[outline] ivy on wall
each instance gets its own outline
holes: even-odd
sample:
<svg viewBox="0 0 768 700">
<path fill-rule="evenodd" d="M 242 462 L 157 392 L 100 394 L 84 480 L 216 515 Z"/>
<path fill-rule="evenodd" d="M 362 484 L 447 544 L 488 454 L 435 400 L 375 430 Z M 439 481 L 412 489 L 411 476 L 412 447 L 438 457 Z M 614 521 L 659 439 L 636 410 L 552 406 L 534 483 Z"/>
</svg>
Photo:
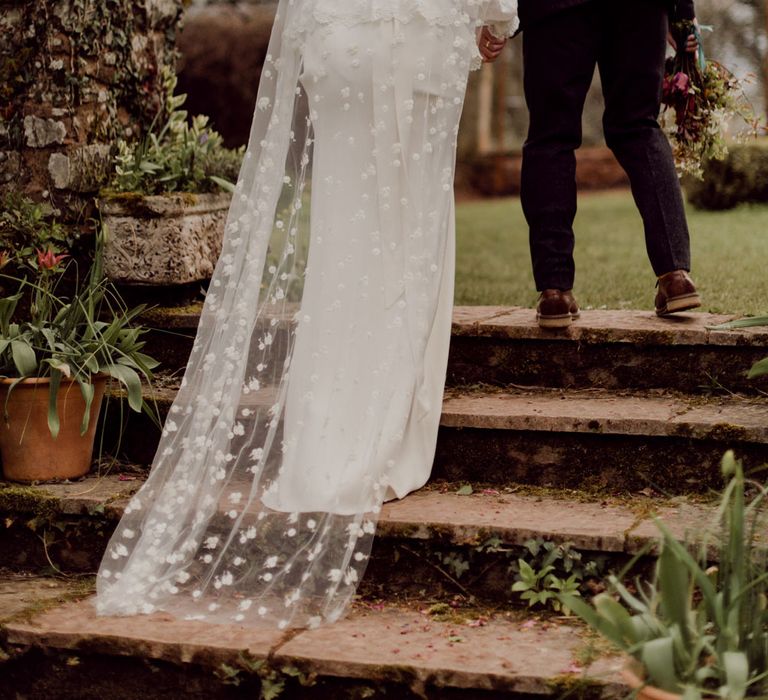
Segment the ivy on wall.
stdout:
<svg viewBox="0 0 768 700">
<path fill-rule="evenodd" d="M 6 0 L 0 2 L 0 34 L 5 38 L 0 47 L 0 147 L 7 170 L 15 163 L 23 178 L 51 178 L 50 174 L 24 151 L 35 149 L 48 149 L 36 160 L 48 166 L 52 152 L 71 154 L 73 149 L 91 144 L 111 145 L 119 138 L 137 139 L 156 118 L 162 119 L 166 108 L 161 75 L 164 67 L 176 64 L 175 39 L 184 0 Z"/>
</svg>

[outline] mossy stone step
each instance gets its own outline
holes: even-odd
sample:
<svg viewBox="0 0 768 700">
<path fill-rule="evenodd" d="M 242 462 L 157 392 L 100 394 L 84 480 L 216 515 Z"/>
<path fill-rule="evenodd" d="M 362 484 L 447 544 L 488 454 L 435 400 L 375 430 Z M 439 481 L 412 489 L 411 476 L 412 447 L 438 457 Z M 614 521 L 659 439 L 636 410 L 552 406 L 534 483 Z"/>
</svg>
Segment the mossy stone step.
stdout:
<svg viewBox="0 0 768 700">
<path fill-rule="evenodd" d="M 693 537 L 705 531 L 716 529 L 711 506 L 682 499 L 666 500 L 637 495 L 631 500 L 610 502 L 582 501 L 567 493 L 518 494 L 479 488 L 469 495 L 459 495 L 457 484 L 443 484 L 441 488 L 429 488 L 383 506 L 371 561 L 360 592 L 366 597 L 409 598 L 426 591 L 434 599 L 449 599 L 456 594 L 496 604 L 512 601 L 510 565 L 522 551 L 520 547 L 532 539 L 570 545 L 587 560 L 621 563 L 643 550 L 653 554 L 659 533 L 652 518 L 656 514 L 680 537 Z M 120 476 L 90 477 L 78 483 L 42 485 L 24 492 L 37 492 L 40 498 L 21 501 L 16 496 L 19 487 L 0 486 L 0 528 L 0 558 L 8 567 L 41 571 L 52 564 L 66 572 L 95 572 L 110 536 L 130 496 L 143 483 L 138 478 Z M 465 486 L 461 493 L 472 491 Z"/>
<path fill-rule="evenodd" d="M 318 630 L 281 631 L 178 620 L 164 614 L 126 618 L 96 617 L 91 599 L 55 608 L 26 622 L 10 623 L 5 630 L 6 644 L 19 655 L 25 650 L 41 649 L 49 656 L 66 653 L 84 668 L 106 664 L 118 657 L 142 663 L 161 663 L 166 678 L 170 669 L 205 671 L 242 682 L 240 692 L 256 698 L 260 674 L 268 684 L 287 680 L 286 698 L 451 698 L 455 700 L 562 697 L 564 690 L 581 690 L 581 697 L 618 697 L 627 692 L 618 675 L 623 659 L 595 651 L 594 640 L 576 623 L 533 618 L 517 613 L 483 615 L 471 610 L 455 610 L 445 620 L 426 611 L 388 604 L 356 606 L 346 619 Z M 39 671 L 36 679 L 20 677 L 9 668 L 10 688 L 27 696 L 45 682 L 45 674 Z M 209 689 L 207 697 L 229 697 L 224 686 Z M 154 698 L 151 673 L 143 690 Z M 118 686 L 110 696 L 124 698 Z M 301 673 L 306 685 L 302 686 L 296 680 Z"/>
<path fill-rule="evenodd" d="M 758 327 L 735 330 L 715 330 L 716 325 L 735 319 L 731 316 L 703 313 L 686 313 L 659 319 L 653 312 L 632 310 L 583 310 L 581 316 L 569 329 L 558 331 L 539 329 L 531 309 L 495 307 L 457 307 L 454 312 L 453 334 L 448 374 L 449 385 L 455 386 L 489 383 L 503 386 L 513 384 L 564 388 L 653 389 L 660 388 L 700 394 L 722 386 L 731 391 L 754 392 L 768 388 L 768 379 L 750 380 L 745 375 L 753 363 L 768 355 L 768 327 Z"/>
<path fill-rule="evenodd" d="M 450 480 L 484 481 L 499 484 L 518 483 L 544 487 L 572 489 L 605 494 L 641 491 L 648 488 L 668 494 L 703 493 L 721 488 L 720 461 L 727 449 L 734 449 L 750 472 L 768 462 L 768 403 L 764 398 L 731 396 L 723 398 L 694 397 L 663 392 L 621 393 L 599 390 L 556 391 L 552 390 L 524 391 L 452 391 L 445 401 L 433 476 Z"/>
<path fill-rule="evenodd" d="M 553 488 L 582 489 L 595 493 L 618 493 L 653 488 L 673 495 L 720 488 L 719 463 L 724 451 L 734 448 L 750 469 L 768 462 L 768 399 L 751 395 L 701 396 L 654 390 L 647 391 L 569 390 L 480 387 L 469 389 L 449 388 L 444 403 L 433 476 L 451 481 L 489 482 L 498 485 L 523 484 Z M 131 414 L 125 423 L 120 456 L 133 463 L 147 466 L 152 462 L 161 431 L 147 416 Z M 164 419 L 177 392 L 171 385 L 149 388 L 146 395 Z M 109 445 L 116 444 L 117 416 L 127 416 L 127 410 L 114 403 L 105 418 Z"/>
<path fill-rule="evenodd" d="M 697 393 L 721 386 L 732 391 L 754 392 L 768 388 L 768 378 L 748 381 L 746 373 L 753 363 L 768 355 L 768 328 L 761 327 L 735 330 L 714 330 L 714 326 L 733 320 L 733 316 L 703 313 L 681 314 L 661 319 L 652 312 L 632 310 L 584 310 L 580 319 L 564 332 L 538 329 L 533 310 L 517 307 L 472 306 L 455 308 L 447 384 L 456 386 L 484 383 L 506 386 L 511 384 L 573 388 L 589 387 L 650 389 L 663 388 Z M 153 309 L 142 318 L 151 331 L 148 337 L 148 351 L 162 360 L 165 368 L 173 372 L 185 367 L 198 324 L 202 305 Z M 290 308 L 281 318 L 288 324 L 292 316 Z"/>
</svg>

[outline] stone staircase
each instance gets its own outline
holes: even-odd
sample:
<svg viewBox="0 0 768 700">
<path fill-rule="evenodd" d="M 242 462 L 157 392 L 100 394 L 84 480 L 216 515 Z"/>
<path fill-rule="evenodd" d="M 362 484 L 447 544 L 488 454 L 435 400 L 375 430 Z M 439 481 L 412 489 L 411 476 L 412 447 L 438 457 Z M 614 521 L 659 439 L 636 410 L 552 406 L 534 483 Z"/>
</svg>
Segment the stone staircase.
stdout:
<svg viewBox="0 0 768 700">
<path fill-rule="evenodd" d="M 161 615 L 139 620 L 96 619 L 79 576 L 94 571 L 127 498 L 140 484 L 160 433 L 148 419 L 130 417 L 122 440 L 123 465 L 76 483 L 24 488 L 0 485 L 0 552 L 7 574 L 0 586 L 0 610 L 5 648 L 13 658 L 4 664 L 12 694 L 32 698 L 92 697 L 79 687 L 119 697 L 242 697 L 285 684 L 285 698 L 514 698 L 621 695 L 620 661 L 571 618 L 524 609 L 512 600 L 510 564 L 528 539 L 569 544 L 586 559 L 614 567 L 645 551 L 641 566 L 650 563 L 656 536 L 654 513 L 682 537 L 712 523 L 711 491 L 720 487 L 719 460 L 725 450 L 733 447 L 751 469 L 768 462 L 768 383 L 745 379 L 750 365 L 768 354 L 768 332 L 762 329 L 719 331 L 710 328 L 729 318 L 698 313 L 663 321 L 646 312 L 587 311 L 568 332 L 542 332 L 534 325 L 531 310 L 490 307 L 456 308 L 446 397 L 432 482 L 425 490 L 384 508 L 371 561 L 356 607 L 344 622 L 320 630 L 284 633 L 176 621 Z M 151 396 L 163 416 L 175 393 L 173 372 L 184 366 L 196 325 L 198 309 L 153 311 L 152 353 L 161 356 L 169 372 Z M 53 566 L 68 574 L 70 585 L 42 578 Z M 117 394 L 106 423 L 115 423 L 120 399 Z"/>
</svg>

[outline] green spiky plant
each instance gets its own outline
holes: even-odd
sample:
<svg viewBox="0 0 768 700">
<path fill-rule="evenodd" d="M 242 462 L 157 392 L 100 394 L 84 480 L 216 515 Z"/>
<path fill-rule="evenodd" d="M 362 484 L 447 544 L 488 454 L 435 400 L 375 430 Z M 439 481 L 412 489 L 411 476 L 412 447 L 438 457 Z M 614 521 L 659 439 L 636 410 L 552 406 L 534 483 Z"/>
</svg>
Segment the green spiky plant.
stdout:
<svg viewBox="0 0 768 700">
<path fill-rule="evenodd" d="M 727 700 L 768 696 L 768 574 L 766 570 L 766 542 L 760 540 L 759 531 L 765 529 L 764 507 L 768 488 L 745 480 L 742 464 L 729 451 L 722 460 L 722 472 L 728 480 L 717 513 L 722 529 L 718 542 L 704 541 L 697 557 L 660 522 L 661 550 L 654 579 L 650 584 L 637 583 L 637 594 L 631 593 L 619 577 L 610 577 L 611 592 L 597 595 L 591 605 L 573 596 L 561 595 L 561 602 L 607 639 L 643 666 L 648 684 L 682 696 L 686 700 L 715 697 Z M 709 566 L 713 546 L 717 551 L 717 565 Z M 756 490 L 756 496 L 747 497 L 747 488 Z"/>
</svg>

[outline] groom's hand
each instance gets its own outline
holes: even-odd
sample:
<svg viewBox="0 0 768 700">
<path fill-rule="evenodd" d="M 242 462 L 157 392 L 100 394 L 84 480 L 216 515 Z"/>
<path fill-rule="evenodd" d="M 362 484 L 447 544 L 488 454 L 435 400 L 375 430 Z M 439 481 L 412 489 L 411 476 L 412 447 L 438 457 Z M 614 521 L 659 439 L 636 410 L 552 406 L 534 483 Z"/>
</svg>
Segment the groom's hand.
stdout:
<svg viewBox="0 0 768 700">
<path fill-rule="evenodd" d="M 697 40 L 695 34 L 688 35 L 686 46 L 686 51 L 690 53 L 694 53 L 698 51 L 699 45 Z M 677 43 L 674 38 L 671 32 L 669 32 L 667 38 L 669 43 L 676 52 L 677 49 Z M 694 23 L 697 23 L 696 19 L 693 19 Z"/>
<path fill-rule="evenodd" d="M 484 26 L 480 34 L 478 44 L 480 52 L 485 62 L 491 62 L 496 60 L 507 43 L 507 39 L 497 37 L 490 31 L 489 27 Z"/>
</svg>

